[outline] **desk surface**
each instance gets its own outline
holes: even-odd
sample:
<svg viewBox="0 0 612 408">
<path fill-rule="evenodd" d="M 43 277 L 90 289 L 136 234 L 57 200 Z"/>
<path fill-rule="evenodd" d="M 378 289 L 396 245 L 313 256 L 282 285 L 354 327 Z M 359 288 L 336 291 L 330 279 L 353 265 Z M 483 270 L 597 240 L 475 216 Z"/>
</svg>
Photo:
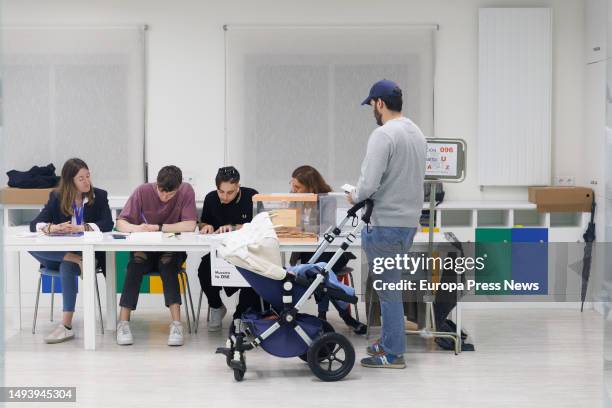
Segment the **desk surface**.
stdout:
<svg viewBox="0 0 612 408">
<path fill-rule="evenodd" d="M 106 233 L 95 236 L 67 237 L 50 237 L 42 235 L 25 237 L 21 236 L 29 231 L 26 226 L 12 227 L 5 230 L 4 243 L 7 250 L 17 250 L 31 248 L 45 248 L 54 249 L 79 247 L 92 245 L 98 251 L 112 251 L 131 250 L 145 248 L 155 251 L 157 247 L 166 249 L 175 247 L 190 251 L 207 251 L 222 239 L 222 235 L 202 235 L 195 233 L 185 233 L 171 237 L 165 234 L 159 239 L 116 239 L 112 237 L 112 233 Z M 281 243 L 280 246 L 282 251 L 313 251 L 320 243 Z M 415 244 L 428 244 L 428 233 L 417 233 L 414 240 Z M 448 243 L 443 233 L 434 233 L 434 243 Z M 330 249 L 337 249 L 343 241 L 343 237 L 339 237 L 330 245 Z M 350 247 L 361 247 L 361 242 L 358 238 Z"/>
<path fill-rule="evenodd" d="M 535 209 L 536 205 L 528 201 L 518 200 L 447 200 L 438 205 L 435 209 Z M 109 196 L 109 205 L 111 209 L 122 209 L 127 201 L 128 196 Z M 41 209 L 43 204 L 0 204 L 0 208 L 7 209 Z M 203 200 L 196 200 L 197 207 L 201 208 L 203 204 Z M 423 202 L 423 209 L 429 209 L 429 202 Z"/>
</svg>

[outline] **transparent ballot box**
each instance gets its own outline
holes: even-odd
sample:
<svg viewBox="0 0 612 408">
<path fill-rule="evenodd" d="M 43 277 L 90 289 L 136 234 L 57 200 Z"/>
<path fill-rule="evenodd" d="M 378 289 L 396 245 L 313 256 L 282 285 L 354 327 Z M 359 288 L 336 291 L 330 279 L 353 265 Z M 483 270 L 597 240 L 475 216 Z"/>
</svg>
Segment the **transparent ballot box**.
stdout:
<svg viewBox="0 0 612 408">
<path fill-rule="evenodd" d="M 281 242 L 318 242 L 319 230 L 319 216 L 317 194 L 258 194 L 253 197 L 254 216 L 262 212 L 269 212 L 273 223 L 276 227 L 276 232 Z"/>
<path fill-rule="evenodd" d="M 331 193 L 319 194 L 319 217 L 320 233 L 323 234 L 331 227 L 337 226 L 347 216 L 347 212 L 352 206 L 347 200 L 345 192 L 332 192 Z M 341 236 L 344 236 L 354 229 L 355 225 L 349 221 L 341 230 Z"/>
</svg>

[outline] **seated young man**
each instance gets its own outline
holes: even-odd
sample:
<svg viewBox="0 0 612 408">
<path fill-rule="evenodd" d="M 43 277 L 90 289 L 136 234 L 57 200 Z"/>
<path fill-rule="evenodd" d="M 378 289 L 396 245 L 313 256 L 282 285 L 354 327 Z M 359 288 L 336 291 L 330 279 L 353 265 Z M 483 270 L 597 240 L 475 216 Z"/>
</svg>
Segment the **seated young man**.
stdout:
<svg viewBox="0 0 612 408">
<path fill-rule="evenodd" d="M 240 175 L 237 169 L 231 166 L 219 169 L 215 179 L 217 190 L 209 192 L 205 197 L 201 219 L 200 232 L 204 234 L 229 232 L 240 227 L 245 223 L 251 222 L 253 213 L 252 197 L 257 194 L 256 190 L 240 186 Z M 211 285 L 211 270 L 210 255 L 205 255 L 202 260 L 198 270 L 198 275 L 202 290 L 206 294 L 210 308 L 210 317 L 207 331 L 220 331 L 222 324 L 222 320 L 227 311 L 220 297 L 221 287 Z M 224 287 L 227 297 L 240 290 L 238 304 L 233 317 L 238 318 L 250 307 L 260 307 L 260 298 L 252 288 Z"/>
<path fill-rule="evenodd" d="M 166 166 L 159 171 L 156 183 L 147 183 L 138 187 L 131 195 L 117 220 L 117 229 L 122 232 L 190 232 L 195 230 L 197 223 L 197 216 L 194 190 L 190 184 L 182 182 L 182 172 L 177 166 Z M 181 300 L 178 273 L 186 257 L 184 252 L 139 252 L 131 252 L 120 302 L 120 319 L 117 329 L 117 344 L 122 345 L 131 345 L 134 341 L 129 325 L 131 311 L 136 309 L 143 275 L 155 271 L 159 272 L 163 285 L 165 304 L 169 308 L 172 319 L 167 345 L 176 346 L 184 345 L 183 328 L 180 319 L 180 310 Z"/>
</svg>

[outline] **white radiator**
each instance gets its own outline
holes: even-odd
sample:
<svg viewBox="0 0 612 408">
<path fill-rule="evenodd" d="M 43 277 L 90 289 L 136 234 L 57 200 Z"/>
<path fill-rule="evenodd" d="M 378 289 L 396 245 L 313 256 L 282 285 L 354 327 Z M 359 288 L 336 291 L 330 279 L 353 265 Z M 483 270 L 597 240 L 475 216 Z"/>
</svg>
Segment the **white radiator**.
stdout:
<svg viewBox="0 0 612 408">
<path fill-rule="evenodd" d="M 551 99 L 552 77 L 552 31 L 551 10 L 547 8 L 480 8 L 479 13 L 479 124 L 477 141 L 479 184 L 485 186 L 513 186 L 546 185 L 551 183 Z"/>
</svg>

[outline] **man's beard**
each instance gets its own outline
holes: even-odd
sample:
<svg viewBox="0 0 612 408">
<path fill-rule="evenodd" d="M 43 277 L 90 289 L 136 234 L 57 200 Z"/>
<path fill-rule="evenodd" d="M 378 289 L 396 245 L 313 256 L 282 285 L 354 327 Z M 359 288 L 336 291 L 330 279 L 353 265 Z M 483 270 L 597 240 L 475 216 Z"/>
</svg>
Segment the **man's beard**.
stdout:
<svg viewBox="0 0 612 408">
<path fill-rule="evenodd" d="M 374 108 L 374 116 L 376 120 L 376 122 L 378 126 L 382 126 L 383 125 L 382 120 L 382 114 L 375 106 Z"/>
</svg>

